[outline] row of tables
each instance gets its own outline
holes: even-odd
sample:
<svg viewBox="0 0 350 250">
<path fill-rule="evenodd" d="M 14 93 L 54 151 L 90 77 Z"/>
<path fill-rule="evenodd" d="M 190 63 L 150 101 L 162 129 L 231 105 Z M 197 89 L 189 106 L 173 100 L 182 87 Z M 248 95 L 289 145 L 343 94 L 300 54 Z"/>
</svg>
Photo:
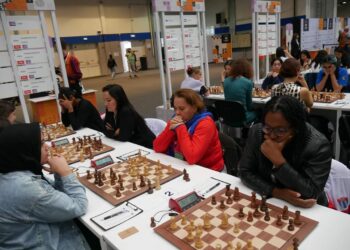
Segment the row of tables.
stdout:
<svg viewBox="0 0 350 250">
<path fill-rule="evenodd" d="M 112 205 L 88 189 L 85 190 L 89 201 L 87 213 L 79 219 L 87 228 L 99 238 L 103 250 L 118 249 L 118 250 L 145 249 L 156 249 L 169 250 L 177 248 L 158 235 L 153 230 L 150 226 L 150 217 L 163 218 L 157 226 L 169 219 L 165 211 L 169 210 L 168 204 L 169 198 L 176 197 L 186 194 L 203 185 L 208 178 L 214 178 L 231 184 L 231 188 L 238 187 L 242 193 L 250 194 L 251 190 L 243 185 L 239 178 L 195 165 L 190 166 L 185 162 L 163 154 L 156 153 L 151 150 L 132 143 L 112 140 L 102 135 L 102 142 L 115 148 L 114 150 L 105 154 L 109 154 L 115 159 L 117 157 L 135 150 L 141 149 L 150 152 L 147 157 L 154 160 L 160 160 L 161 163 L 169 165 L 181 171 L 186 168 L 192 181 L 186 182 L 180 177 L 162 185 L 160 190 L 154 190 L 153 194 L 143 194 L 130 201 L 144 211 L 135 217 L 105 232 L 90 219 L 113 208 Z M 318 205 L 308 209 L 303 209 L 295 207 L 281 200 L 272 198 L 267 201 L 282 208 L 286 204 L 291 211 L 300 210 L 303 215 L 320 222 L 312 233 L 301 243 L 299 249 L 348 249 L 350 242 L 350 238 L 345 237 L 350 230 L 350 216 Z M 82 175 L 90 165 L 90 159 L 82 163 L 78 163 L 71 165 L 74 168 Z M 87 135 L 96 135 L 98 132 L 86 128 L 79 131 L 75 134 L 66 138 Z M 130 228 L 137 232 L 122 240 L 120 233 L 130 231 Z M 212 190 L 208 195 L 212 195 L 220 190 L 225 186 L 220 186 Z M 99 158 L 105 155 L 100 155 L 95 158 Z"/>
<path fill-rule="evenodd" d="M 350 93 L 345 93 L 345 99 L 339 100 L 332 103 L 324 103 L 314 102 L 313 106 L 311 110 L 311 114 L 319 115 L 323 116 L 328 119 L 333 123 L 335 130 L 335 137 L 334 146 L 335 158 L 339 161 L 340 151 L 339 126 L 338 122 L 343 111 L 350 111 Z M 255 105 L 260 106 L 266 104 L 270 100 L 270 96 L 266 98 L 252 98 Z M 210 94 L 206 99 L 214 101 L 217 100 L 225 100 L 224 94 Z"/>
</svg>

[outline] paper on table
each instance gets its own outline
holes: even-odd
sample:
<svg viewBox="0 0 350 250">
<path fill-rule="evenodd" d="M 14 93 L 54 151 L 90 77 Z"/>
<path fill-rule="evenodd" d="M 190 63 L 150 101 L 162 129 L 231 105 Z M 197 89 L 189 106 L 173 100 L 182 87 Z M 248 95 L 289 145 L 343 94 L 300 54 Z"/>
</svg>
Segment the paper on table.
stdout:
<svg viewBox="0 0 350 250">
<path fill-rule="evenodd" d="M 225 182 L 211 177 L 207 179 L 203 182 L 194 187 L 194 191 L 200 196 L 204 198 L 206 198 L 213 194 L 215 190 L 216 191 L 217 191 L 225 187 L 228 183 Z"/>
</svg>

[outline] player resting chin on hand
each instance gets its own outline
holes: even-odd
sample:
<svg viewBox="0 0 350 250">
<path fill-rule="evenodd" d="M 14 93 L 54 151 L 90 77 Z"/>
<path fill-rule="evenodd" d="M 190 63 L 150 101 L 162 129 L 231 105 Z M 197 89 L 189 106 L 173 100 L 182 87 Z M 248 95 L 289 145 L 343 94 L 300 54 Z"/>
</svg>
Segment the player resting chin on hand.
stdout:
<svg viewBox="0 0 350 250">
<path fill-rule="evenodd" d="M 329 174 L 331 165 L 332 153 L 330 145 L 327 139 L 314 128 L 306 122 L 306 113 L 302 104 L 295 98 L 289 96 L 273 97 L 266 105 L 263 117 L 263 124 L 257 124 L 250 129 L 249 137 L 239 167 L 239 175 L 243 183 L 262 195 L 271 196 L 284 200 L 296 206 L 303 207 L 311 207 L 316 203 L 327 206 L 327 199 L 323 190 Z"/>
</svg>

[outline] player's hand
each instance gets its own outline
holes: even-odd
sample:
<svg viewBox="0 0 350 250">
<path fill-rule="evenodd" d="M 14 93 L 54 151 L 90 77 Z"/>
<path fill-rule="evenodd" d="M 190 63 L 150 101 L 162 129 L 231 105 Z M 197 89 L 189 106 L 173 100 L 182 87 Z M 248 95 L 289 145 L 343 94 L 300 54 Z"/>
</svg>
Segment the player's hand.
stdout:
<svg viewBox="0 0 350 250">
<path fill-rule="evenodd" d="M 178 116 L 176 116 L 170 120 L 170 129 L 174 130 L 177 127 L 182 124 L 184 124 L 184 122 L 181 117 L 177 115 Z"/>
<path fill-rule="evenodd" d="M 315 205 L 317 201 L 315 200 L 317 199 L 304 199 L 300 198 L 301 194 L 297 192 L 290 189 L 285 189 L 275 188 L 272 193 L 273 197 L 274 197 L 285 200 L 286 201 L 296 206 L 305 208 L 309 208 Z"/>
<path fill-rule="evenodd" d="M 120 134 L 120 128 L 119 128 L 115 131 L 114 135 L 117 136 Z"/>
<path fill-rule="evenodd" d="M 72 101 L 71 101 L 67 99 L 59 99 L 59 103 L 63 108 L 69 110 L 67 111 L 72 112 L 73 110 L 73 105 Z"/>
<path fill-rule="evenodd" d="M 308 88 L 307 82 L 306 81 L 303 75 L 301 74 L 299 74 L 297 78 L 297 81 L 304 87 Z"/>
<path fill-rule="evenodd" d="M 329 70 L 329 74 L 332 76 L 335 75 L 336 68 L 335 65 L 332 64 Z"/>
<path fill-rule="evenodd" d="M 50 167 L 52 173 L 56 173 L 61 176 L 63 177 L 68 175 L 72 173 L 72 171 L 68 165 L 67 161 L 66 160 L 63 156 L 57 155 L 52 156 L 54 157 L 49 158 L 48 163 Z"/>
<path fill-rule="evenodd" d="M 107 122 L 105 126 L 107 130 L 113 130 L 113 126 L 112 128 L 111 124 L 108 123 Z"/>
<path fill-rule="evenodd" d="M 260 149 L 261 151 L 265 156 L 267 158 L 277 167 L 283 165 L 286 161 L 282 153 L 283 150 L 285 146 L 289 141 L 292 137 L 288 137 L 282 141 L 278 142 L 273 140 L 266 134 L 264 135 L 265 141 L 261 144 Z"/>
</svg>

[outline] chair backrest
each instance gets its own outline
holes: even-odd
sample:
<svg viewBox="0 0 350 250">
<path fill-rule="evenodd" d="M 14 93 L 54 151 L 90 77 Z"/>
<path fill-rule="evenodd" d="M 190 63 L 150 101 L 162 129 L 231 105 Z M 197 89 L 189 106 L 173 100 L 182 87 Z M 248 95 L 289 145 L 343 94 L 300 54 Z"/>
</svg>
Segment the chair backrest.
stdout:
<svg viewBox="0 0 350 250">
<path fill-rule="evenodd" d="M 225 124 L 229 126 L 236 127 L 240 127 L 244 126 L 246 119 L 246 118 L 245 114 L 246 112 L 242 103 L 237 101 L 220 100 L 216 100 L 218 101 L 215 101 L 215 107 L 220 121 Z"/>
<path fill-rule="evenodd" d="M 156 136 L 162 132 L 165 128 L 167 124 L 166 122 L 160 119 L 154 118 L 145 118 L 145 120 L 146 124 L 149 128 L 155 135 Z"/>
<path fill-rule="evenodd" d="M 242 154 L 242 149 L 238 143 L 231 137 L 221 132 L 219 132 L 219 138 L 223 152 L 224 163 L 226 167 L 227 173 L 236 176 L 238 176 L 238 164 L 241 158 Z"/>
<path fill-rule="evenodd" d="M 350 170 L 342 163 L 332 159 L 331 170 L 327 181 L 324 190 L 327 195 L 330 207 L 334 208 L 339 211 L 341 211 L 346 213 L 350 213 Z"/>
<path fill-rule="evenodd" d="M 343 114 L 339 119 L 339 138 L 344 147 L 348 149 L 350 148 L 350 115 L 347 115 Z"/>
<path fill-rule="evenodd" d="M 318 73 L 313 72 L 309 72 L 310 73 L 306 73 L 304 76 L 305 79 L 309 88 L 310 89 L 314 88 L 316 86 L 316 82 Z"/>
</svg>

